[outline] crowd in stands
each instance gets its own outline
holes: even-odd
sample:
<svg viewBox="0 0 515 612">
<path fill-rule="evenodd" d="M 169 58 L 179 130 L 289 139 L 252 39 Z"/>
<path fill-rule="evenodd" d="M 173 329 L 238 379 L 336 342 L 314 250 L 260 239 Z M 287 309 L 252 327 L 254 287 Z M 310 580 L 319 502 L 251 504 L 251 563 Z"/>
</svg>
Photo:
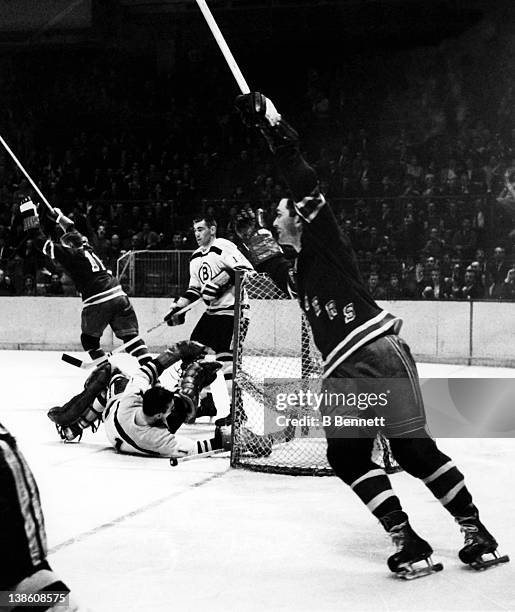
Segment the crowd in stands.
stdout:
<svg viewBox="0 0 515 612">
<path fill-rule="evenodd" d="M 515 299 L 515 187 L 515 116 L 511 115 L 513 88 L 496 83 L 495 95 L 485 102 L 486 94 L 473 90 L 470 72 L 483 69 L 476 60 L 468 72 L 465 63 L 454 61 L 464 50 L 443 49 L 404 59 L 402 88 L 392 80 L 392 70 L 399 70 L 399 59 L 382 70 L 386 73 L 374 101 L 366 101 L 367 84 L 360 73 L 351 84 L 345 67 L 307 68 L 303 95 L 285 104 L 285 114 L 302 134 L 307 158 L 317 169 L 324 192 L 333 205 L 342 231 L 350 238 L 373 296 L 377 299 Z M 23 55 L 0 67 L 0 98 L 10 127 L 4 134 L 50 201 L 73 218 L 79 230 L 87 234 L 107 266 L 115 272 L 117 258 L 130 250 L 185 250 L 195 248 L 190 226 L 192 217 L 201 210 L 218 218 L 220 235 L 233 237 L 235 219 L 242 207 L 262 207 L 270 224 L 275 204 L 288 193 L 266 150 L 243 129 L 227 96 L 226 75 L 210 63 L 193 62 L 165 77 L 133 61 L 95 57 L 78 68 L 76 58 L 52 56 L 33 64 Z M 74 290 L 64 272 L 43 256 L 11 221 L 21 196 L 32 193 L 30 186 L 4 152 L 0 157 L 0 295 L 74 295 Z M 187 74 L 191 88 L 177 87 Z M 51 62 L 53 79 L 47 78 Z M 370 77 L 378 83 L 377 72 Z"/>
</svg>

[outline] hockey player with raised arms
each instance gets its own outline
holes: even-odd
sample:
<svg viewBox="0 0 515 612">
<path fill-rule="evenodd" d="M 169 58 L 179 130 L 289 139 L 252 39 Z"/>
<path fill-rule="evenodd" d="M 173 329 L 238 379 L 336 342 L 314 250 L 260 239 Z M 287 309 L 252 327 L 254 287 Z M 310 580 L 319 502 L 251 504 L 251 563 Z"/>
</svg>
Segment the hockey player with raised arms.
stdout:
<svg viewBox="0 0 515 612">
<path fill-rule="evenodd" d="M 509 559 L 497 555 L 497 542 L 482 523 L 462 474 L 450 458 L 440 451 L 425 429 L 425 415 L 416 366 L 408 346 L 398 335 L 402 321 L 379 307 L 369 294 L 361 276 L 353 250 L 347 238 L 340 232 L 331 208 L 319 189 L 317 174 L 300 154 L 298 134 L 280 115 L 271 101 L 258 92 L 238 96 L 236 104 L 246 125 L 257 128 L 266 140 L 279 168 L 291 191 L 292 200 L 284 199 L 279 202 L 274 223 L 281 244 L 291 244 L 297 252 L 296 281 L 299 303 L 311 326 L 316 344 L 324 359 L 324 378 L 343 379 L 405 379 L 401 397 L 388 406 L 387 427 L 382 432 L 389 440 L 394 458 L 407 473 L 421 480 L 456 521 L 465 537 L 465 545 L 459 552 L 460 561 L 480 569 Z M 326 431 L 328 461 L 335 472 L 359 497 L 391 536 L 397 550 L 388 560 L 388 568 L 400 577 L 413 578 L 442 569 L 441 564 L 432 565 L 432 547 L 414 531 L 386 473 L 371 460 L 373 437 L 337 437 L 329 427 Z M 286 267 L 275 267 L 284 276 Z M 482 557 L 489 553 L 494 555 L 490 560 Z M 427 563 L 421 567 L 414 564 L 422 561 Z"/>
<path fill-rule="evenodd" d="M 139 328 L 136 314 L 128 297 L 118 281 L 106 267 L 93 249 L 84 235 L 77 231 L 74 222 L 57 208 L 53 208 L 54 214 L 48 211 L 45 217 L 40 221 L 36 207 L 30 198 L 25 198 L 19 206 L 24 228 L 34 239 L 36 245 L 48 256 L 62 265 L 71 278 L 82 298 L 81 331 L 81 344 L 93 360 L 101 358 L 105 353 L 100 347 L 100 339 L 107 326 L 111 327 L 115 336 L 124 343 L 131 342 L 126 351 L 143 364 L 151 359 L 144 341 L 139 335 Z M 45 233 L 40 230 L 44 225 Z"/>
<path fill-rule="evenodd" d="M 181 325 L 184 321 L 185 315 L 176 315 L 177 312 L 194 301 L 201 299 L 207 304 L 206 312 L 202 315 L 192 332 L 190 339 L 201 343 L 211 348 L 215 354 L 215 358 L 223 364 L 224 379 L 230 384 L 232 377 L 232 362 L 233 358 L 232 343 L 234 324 L 234 312 L 235 296 L 234 279 L 236 271 L 253 271 L 253 266 L 231 241 L 216 236 L 217 224 L 213 218 L 204 216 L 193 219 L 193 228 L 198 248 L 191 256 L 189 286 L 184 295 L 173 301 L 170 309 L 164 318 L 168 325 Z M 207 402 L 212 405 L 212 398 L 208 395 Z M 207 415 L 212 406 L 208 406 L 206 411 Z"/>
</svg>

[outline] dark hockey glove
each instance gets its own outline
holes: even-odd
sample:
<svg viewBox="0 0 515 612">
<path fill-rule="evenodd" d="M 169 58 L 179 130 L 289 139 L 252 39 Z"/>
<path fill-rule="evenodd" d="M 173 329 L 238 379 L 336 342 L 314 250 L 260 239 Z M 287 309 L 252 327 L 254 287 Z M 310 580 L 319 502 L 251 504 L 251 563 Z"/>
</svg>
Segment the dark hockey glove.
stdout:
<svg viewBox="0 0 515 612">
<path fill-rule="evenodd" d="M 239 213 L 236 219 L 235 226 L 235 231 L 238 237 L 246 248 L 246 254 L 255 268 L 259 271 L 261 264 L 272 258 L 283 254 L 283 252 L 270 231 L 264 227 L 263 214 L 263 209 L 258 209 L 255 214 L 250 208 Z"/>
<path fill-rule="evenodd" d="M 281 149 L 287 147 L 292 147 L 297 151 L 299 144 L 299 137 L 297 133 L 280 115 L 272 101 L 256 91 L 251 93 L 238 96 L 235 103 L 242 117 L 243 122 L 248 126 L 259 128 L 261 132 L 267 141 L 272 153 L 276 154 Z"/>
<path fill-rule="evenodd" d="M 23 224 L 24 231 L 27 231 L 40 228 L 39 218 L 36 206 L 30 197 L 26 196 L 21 200 L 19 208 Z"/>
<path fill-rule="evenodd" d="M 177 314 L 183 307 L 177 306 L 174 301 L 168 313 L 164 316 L 164 320 L 168 326 L 175 326 L 184 324 L 186 317 L 186 313 L 181 314 Z"/>
</svg>

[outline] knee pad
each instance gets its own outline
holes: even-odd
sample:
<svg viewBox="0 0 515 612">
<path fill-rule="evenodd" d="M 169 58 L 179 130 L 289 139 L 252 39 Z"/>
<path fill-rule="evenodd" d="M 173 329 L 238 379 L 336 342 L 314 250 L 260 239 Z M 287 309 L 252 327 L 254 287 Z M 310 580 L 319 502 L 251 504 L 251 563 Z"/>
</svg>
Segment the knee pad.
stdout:
<svg viewBox="0 0 515 612">
<path fill-rule="evenodd" d="M 81 342 L 82 346 L 85 351 L 97 350 L 100 346 L 100 338 L 95 337 L 88 334 L 81 333 Z"/>
<path fill-rule="evenodd" d="M 389 440 L 392 453 L 395 459 L 404 470 L 411 475 L 423 479 L 450 460 L 446 455 L 439 450 L 434 440 L 428 436 L 417 438 L 390 438 Z"/>
</svg>

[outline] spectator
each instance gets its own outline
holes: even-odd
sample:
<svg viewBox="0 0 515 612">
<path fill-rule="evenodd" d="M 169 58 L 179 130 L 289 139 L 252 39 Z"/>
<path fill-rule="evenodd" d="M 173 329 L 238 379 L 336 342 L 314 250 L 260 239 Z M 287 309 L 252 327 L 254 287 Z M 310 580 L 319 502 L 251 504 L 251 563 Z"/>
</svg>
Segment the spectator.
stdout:
<svg viewBox="0 0 515 612">
<path fill-rule="evenodd" d="M 386 295 L 385 290 L 379 282 L 379 276 L 376 272 L 372 272 L 369 276 L 368 283 L 368 288 L 369 292 L 374 299 L 377 300 L 385 299 Z"/>
<path fill-rule="evenodd" d="M 487 263 L 487 272 L 488 294 L 491 298 L 498 299 L 501 297 L 501 291 L 505 280 L 511 267 L 506 260 L 504 247 L 498 246 L 494 250 L 493 258 Z"/>
<path fill-rule="evenodd" d="M 480 299 L 483 297 L 484 290 L 477 279 L 476 274 L 470 267 L 466 269 L 464 279 L 464 283 L 461 289 L 460 297 L 467 300 Z"/>
<path fill-rule="evenodd" d="M 476 233 L 472 228 L 472 224 L 470 218 L 465 218 L 462 222 L 462 229 L 455 233 L 453 238 L 452 243 L 455 248 L 461 248 L 462 256 L 467 260 L 471 260 L 477 247 L 477 238 Z"/>
<path fill-rule="evenodd" d="M 439 231 L 437 227 L 432 227 L 430 231 L 430 237 L 425 246 L 423 251 L 426 255 L 434 258 L 439 260 L 443 257 L 445 249 L 445 241 L 439 237 Z"/>
<path fill-rule="evenodd" d="M 26 275 L 23 280 L 23 288 L 22 295 L 27 296 L 36 296 L 36 286 L 34 277 L 30 275 Z"/>
<path fill-rule="evenodd" d="M 5 275 L 4 270 L 0 269 L 0 296 L 9 296 L 14 295 L 15 292 L 9 276 Z"/>
<path fill-rule="evenodd" d="M 500 299 L 510 301 L 515 301 L 515 268 L 509 269 L 500 292 Z"/>
<path fill-rule="evenodd" d="M 397 274 L 391 274 L 389 280 L 388 284 L 385 290 L 385 299 L 388 300 L 393 301 L 404 298 L 404 293 L 401 287 L 399 277 Z"/>
<path fill-rule="evenodd" d="M 46 296 L 64 296 L 64 289 L 59 274 L 55 273 L 51 275 L 51 279 L 46 288 Z"/>
</svg>

